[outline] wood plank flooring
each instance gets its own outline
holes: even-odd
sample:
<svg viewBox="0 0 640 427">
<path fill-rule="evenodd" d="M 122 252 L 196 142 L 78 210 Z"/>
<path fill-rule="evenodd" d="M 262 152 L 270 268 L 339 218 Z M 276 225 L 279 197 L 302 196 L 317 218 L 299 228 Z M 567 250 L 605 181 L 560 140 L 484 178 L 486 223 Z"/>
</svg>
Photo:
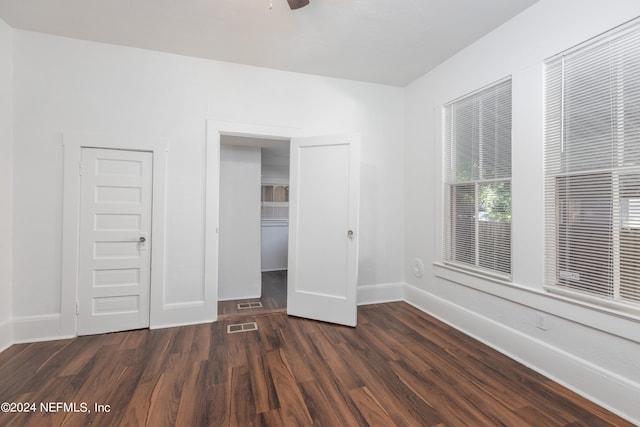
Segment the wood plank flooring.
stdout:
<svg viewBox="0 0 640 427">
<path fill-rule="evenodd" d="M 258 323 L 259 331 L 231 334 L 225 332 L 230 321 L 160 330 L 144 330 L 12 346 L 0 355 L 0 402 L 58 402 L 75 403 L 79 412 L 70 412 L 54 405 L 60 412 L 0 413 L 0 426 L 352 426 L 625 426 L 631 424 L 514 361 L 402 302 L 359 307 L 357 329 L 289 317 L 283 313 L 243 318 Z M 109 412 L 95 412 L 94 403 L 108 405 Z M 82 412 L 83 402 L 91 412 Z"/>
<path fill-rule="evenodd" d="M 262 272 L 262 294 L 261 298 L 255 299 L 248 299 L 225 301 L 218 302 L 218 317 L 220 320 L 233 318 L 239 315 L 254 315 L 262 313 L 269 313 L 286 311 L 287 295 L 287 270 Z M 249 302 L 261 302 L 264 307 L 253 309 L 238 309 L 237 304 Z"/>
</svg>

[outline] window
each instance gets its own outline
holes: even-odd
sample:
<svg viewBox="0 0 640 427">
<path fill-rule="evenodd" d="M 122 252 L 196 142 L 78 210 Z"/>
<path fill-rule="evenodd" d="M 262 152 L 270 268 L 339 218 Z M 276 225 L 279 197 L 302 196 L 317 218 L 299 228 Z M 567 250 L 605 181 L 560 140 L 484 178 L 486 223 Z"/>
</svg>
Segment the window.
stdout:
<svg viewBox="0 0 640 427">
<path fill-rule="evenodd" d="M 553 289 L 569 290 L 602 301 L 613 301 L 617 303 L 640 304 L 640 65 L 640 23 L 636 22 L 611 32 L 546 61 L 545 84 L 545 283 Z"/>
<path fill-rule="evenodd" d="M 444 107 L 446 157 L 445 172 L 445 224 L 444 253 L 446 262 L 508 277 L 511 272 L 511 80 L 507 79 L 448 104 Z"/>
</svg>

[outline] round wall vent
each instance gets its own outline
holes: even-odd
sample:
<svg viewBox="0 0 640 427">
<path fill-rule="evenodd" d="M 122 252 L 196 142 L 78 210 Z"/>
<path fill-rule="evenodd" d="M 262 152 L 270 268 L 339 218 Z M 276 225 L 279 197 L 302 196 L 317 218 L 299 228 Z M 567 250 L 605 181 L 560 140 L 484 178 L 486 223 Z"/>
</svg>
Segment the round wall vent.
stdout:
<svg viewBox="0 0 640 427">
<path fill-rule="evenodd" d="M 415 277 L 420 278 L 424 275 L 424 264 L 422 260 L 418 258 L 416 258 L 412 261 L 411 268 L 413 273 Z"/>
</svg>

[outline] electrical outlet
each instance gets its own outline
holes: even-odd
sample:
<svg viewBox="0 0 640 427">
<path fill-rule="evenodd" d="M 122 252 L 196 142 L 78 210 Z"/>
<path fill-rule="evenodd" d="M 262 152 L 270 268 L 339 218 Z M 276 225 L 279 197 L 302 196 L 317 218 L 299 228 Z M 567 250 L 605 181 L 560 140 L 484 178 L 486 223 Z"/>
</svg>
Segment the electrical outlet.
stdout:
<svg viewBox="0 0 640 427">
<path fill-rule="evenodd" d="M 548 326 L 547 321 L 547 315 L 543 313 L 537 312 L 536 313 L 536 327 L 542 330 L 547 330 Z"/>
</svg>

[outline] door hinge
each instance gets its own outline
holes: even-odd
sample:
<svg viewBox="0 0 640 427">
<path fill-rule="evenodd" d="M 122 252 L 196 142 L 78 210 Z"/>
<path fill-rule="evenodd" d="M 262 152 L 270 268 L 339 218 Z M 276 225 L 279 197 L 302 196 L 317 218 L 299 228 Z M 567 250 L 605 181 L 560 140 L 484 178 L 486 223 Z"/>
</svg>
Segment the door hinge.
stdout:
<svg viewBox="0 0 640 427">
<path fill-rule="evenodd" d="M 79 175 L 82 176 L 83 174 L 83 165 L 81 161 L 79 164 Z"/>
<path fill-rule="evenodd" d="M 79 315 L 79 303 L 80 302 L 76 301 L 76 315 Z"/>
</svg>

